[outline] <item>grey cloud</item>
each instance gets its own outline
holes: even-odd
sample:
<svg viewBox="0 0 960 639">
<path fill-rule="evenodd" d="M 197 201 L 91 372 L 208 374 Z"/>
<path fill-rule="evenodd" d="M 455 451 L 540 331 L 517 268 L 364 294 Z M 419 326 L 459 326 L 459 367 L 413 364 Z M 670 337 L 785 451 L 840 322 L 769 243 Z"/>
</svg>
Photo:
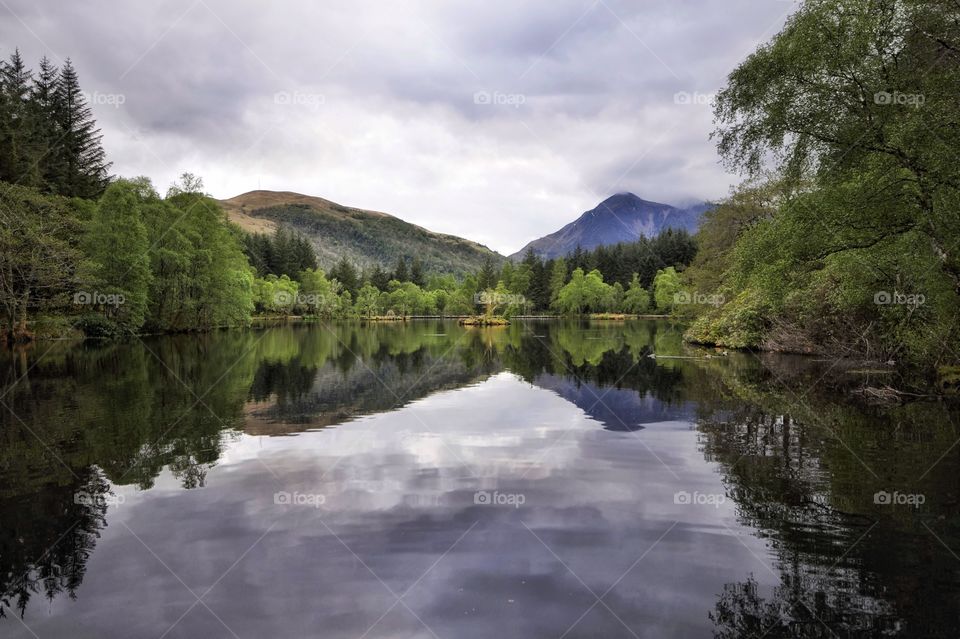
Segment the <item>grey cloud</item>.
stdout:
<svg viewBox="0 0 960 639">
<path fill-rule="evenodd" d="M 614 190 L 631 190 L 647 198 L 720 198 L 737 179 L 717 166 L 708 108 L 675 105 L 676 92 L 711 93 L 722 86 L 726 75 L 756 44 L 778 30 L 792 5 L 786 2 L 751 0 L 640 3 L 627 0 L 531 0 L 527 2 L 412 2 L 399 5 L 351 0 L 265 5 L 252 2 L 169 0 L 131 3 L 108 0 L 66 4 L 52 0 L 10 0 L 0 10 L 0 54 L 18 44 L 32 65 L 43 53 L 58 61 L 71 56 L 86 90 L 125 95 L 122 107 L 94 106 L 116 172 L 151 175 L 161 188 L 180 169 L 202 173 L 211 192 L 224 197 L 257 187 L 300 190 L 401 215 L 415 223 L 487 242 L 503 252 L 551 231 Z M 277 104 L 278 91 L 303 97 L 300 104 Z M 477 92 L 499 96 L 485 104 Z"/>
</svg>

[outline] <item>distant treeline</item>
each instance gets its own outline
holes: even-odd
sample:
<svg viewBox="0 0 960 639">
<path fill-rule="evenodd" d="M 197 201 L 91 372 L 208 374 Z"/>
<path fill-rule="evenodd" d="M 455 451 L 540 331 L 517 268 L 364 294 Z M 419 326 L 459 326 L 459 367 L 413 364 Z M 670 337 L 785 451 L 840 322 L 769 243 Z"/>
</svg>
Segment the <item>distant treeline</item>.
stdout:
<svg viewBox="0 0 960 639">
<path fill-rule="evenodd" d="M 328 273 L 320 269 L 292 267 L 284 271 L 274 269 L 268 257 L 250 259 L 252 263 L 274 270 L 260 271 L 259 289 L 255 296 L 257 311 L 270 314 L 300 313 L 325 317 L 363 317 L 383 315 L 467 315 L 479 312 L 509 316 L 528 313 L 577 314 L 591 312 L 641 313 L 653 312 L 668 313 L 683 299 L 679 273 L 696 255 L 696 242 L 685 230 L 667 230 L 657 237 L 588 250 L 578 249 L 565 258 L 544 260 L 530 250 L 519 263 L 507 262 L 501 267 L 488 258 L 479 270 L 460 279 L 450 274 L 426 274 L 419 260 L 400 258 L 392 271 L 378 265 L 362 271 L 343 258 Z M 258 255 L 267 256 L 277 253 L 275 246 L 297 246 L 300 239 L 279 228 L 272 237 L 262 236 L 247 243 L 260 247 Z"/>
</svg>

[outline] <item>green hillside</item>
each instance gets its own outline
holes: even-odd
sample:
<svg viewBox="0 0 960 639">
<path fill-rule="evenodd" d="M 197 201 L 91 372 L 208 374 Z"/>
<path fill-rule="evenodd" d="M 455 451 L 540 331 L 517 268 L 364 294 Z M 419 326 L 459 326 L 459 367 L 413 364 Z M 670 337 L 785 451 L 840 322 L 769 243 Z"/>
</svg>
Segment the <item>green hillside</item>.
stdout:
<svg viewBox="0 0 960 639">
<path fill-rule="evenodd" d="M 221 202 L 232 220 L 250 232 L 270 232 L 278 225 L 290 227 L 307 235 L 314 245 L 320 266 L 328 270 L 343 256 L 360 267 L 369 267 L 378 263 L 385 268 L 392 268 L 400 257 L 419 258 L 427 272 L 464 274 L 477 271 L 489 255 L 497 264 L 507 259 L 484 246 L 459 237 L 436 233 L 384 213 L 348 207 L 324 199 L 288 192 L 261 191 L 250 192 Z"/>
</svg>

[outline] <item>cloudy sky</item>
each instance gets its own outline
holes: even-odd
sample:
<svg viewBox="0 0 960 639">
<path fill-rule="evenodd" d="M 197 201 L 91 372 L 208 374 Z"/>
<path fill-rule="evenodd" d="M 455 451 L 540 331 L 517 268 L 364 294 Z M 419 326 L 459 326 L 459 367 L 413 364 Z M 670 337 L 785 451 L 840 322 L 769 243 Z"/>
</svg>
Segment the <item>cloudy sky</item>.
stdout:
<svg viewBox="0 0 960 639">
<path fill-rule="evenodd" d="M 184 170 L 200 174 L 211 194 L 224 199 L 256 188 L 297 191 L 354 206 L 388 212 L 431 229 L 465 236 L 507 254 L 566 223 L 611 194 L 629 190 L 646 199 L 671 203 L 722 197 L 738 179 L 721 169 L 711 140 L 710 95 L 723 85 L 726 74 L 759 44 L 777 32 L 795 5 L 788 0 L 357 0 L 254 2 L 231 0 L 92 0 L 81 3 L 58 0 L 0 0 L 0 53 L 5 57 L 18 45 L 32 67 L 43 54 L 57 63 L 71 57 L 93 104 L 116 175 L 149 175 L 161 192 Z"/>
</svg>

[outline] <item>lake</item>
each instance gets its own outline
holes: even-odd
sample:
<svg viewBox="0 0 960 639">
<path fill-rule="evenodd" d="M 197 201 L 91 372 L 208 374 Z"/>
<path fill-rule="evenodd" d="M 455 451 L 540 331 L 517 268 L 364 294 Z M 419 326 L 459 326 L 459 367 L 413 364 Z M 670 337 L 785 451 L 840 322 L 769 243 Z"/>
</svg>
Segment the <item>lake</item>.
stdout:
<svg viewBox="0 0 960 639">
<path fill-rule="evenodd" d="M 508 328 L 466 329 L 448 321 L 316 324 L 149 338 L 117 343 L 39 343 L 2 361 L 3 388 L 0 400 L 0 637 L 234 637 L 422 637 L 446 639 L 505 637 L 956 637 L 960 630 L 960 409 L 947 403 L 915 402 L 893 407 L 858 404 L 848 392 L 863 376 L 836 377 L 828 363 L 797 357 L 692 349 L 681 342 L 681 328 L 665 322 L 516 322 Z"/>
</svg>

